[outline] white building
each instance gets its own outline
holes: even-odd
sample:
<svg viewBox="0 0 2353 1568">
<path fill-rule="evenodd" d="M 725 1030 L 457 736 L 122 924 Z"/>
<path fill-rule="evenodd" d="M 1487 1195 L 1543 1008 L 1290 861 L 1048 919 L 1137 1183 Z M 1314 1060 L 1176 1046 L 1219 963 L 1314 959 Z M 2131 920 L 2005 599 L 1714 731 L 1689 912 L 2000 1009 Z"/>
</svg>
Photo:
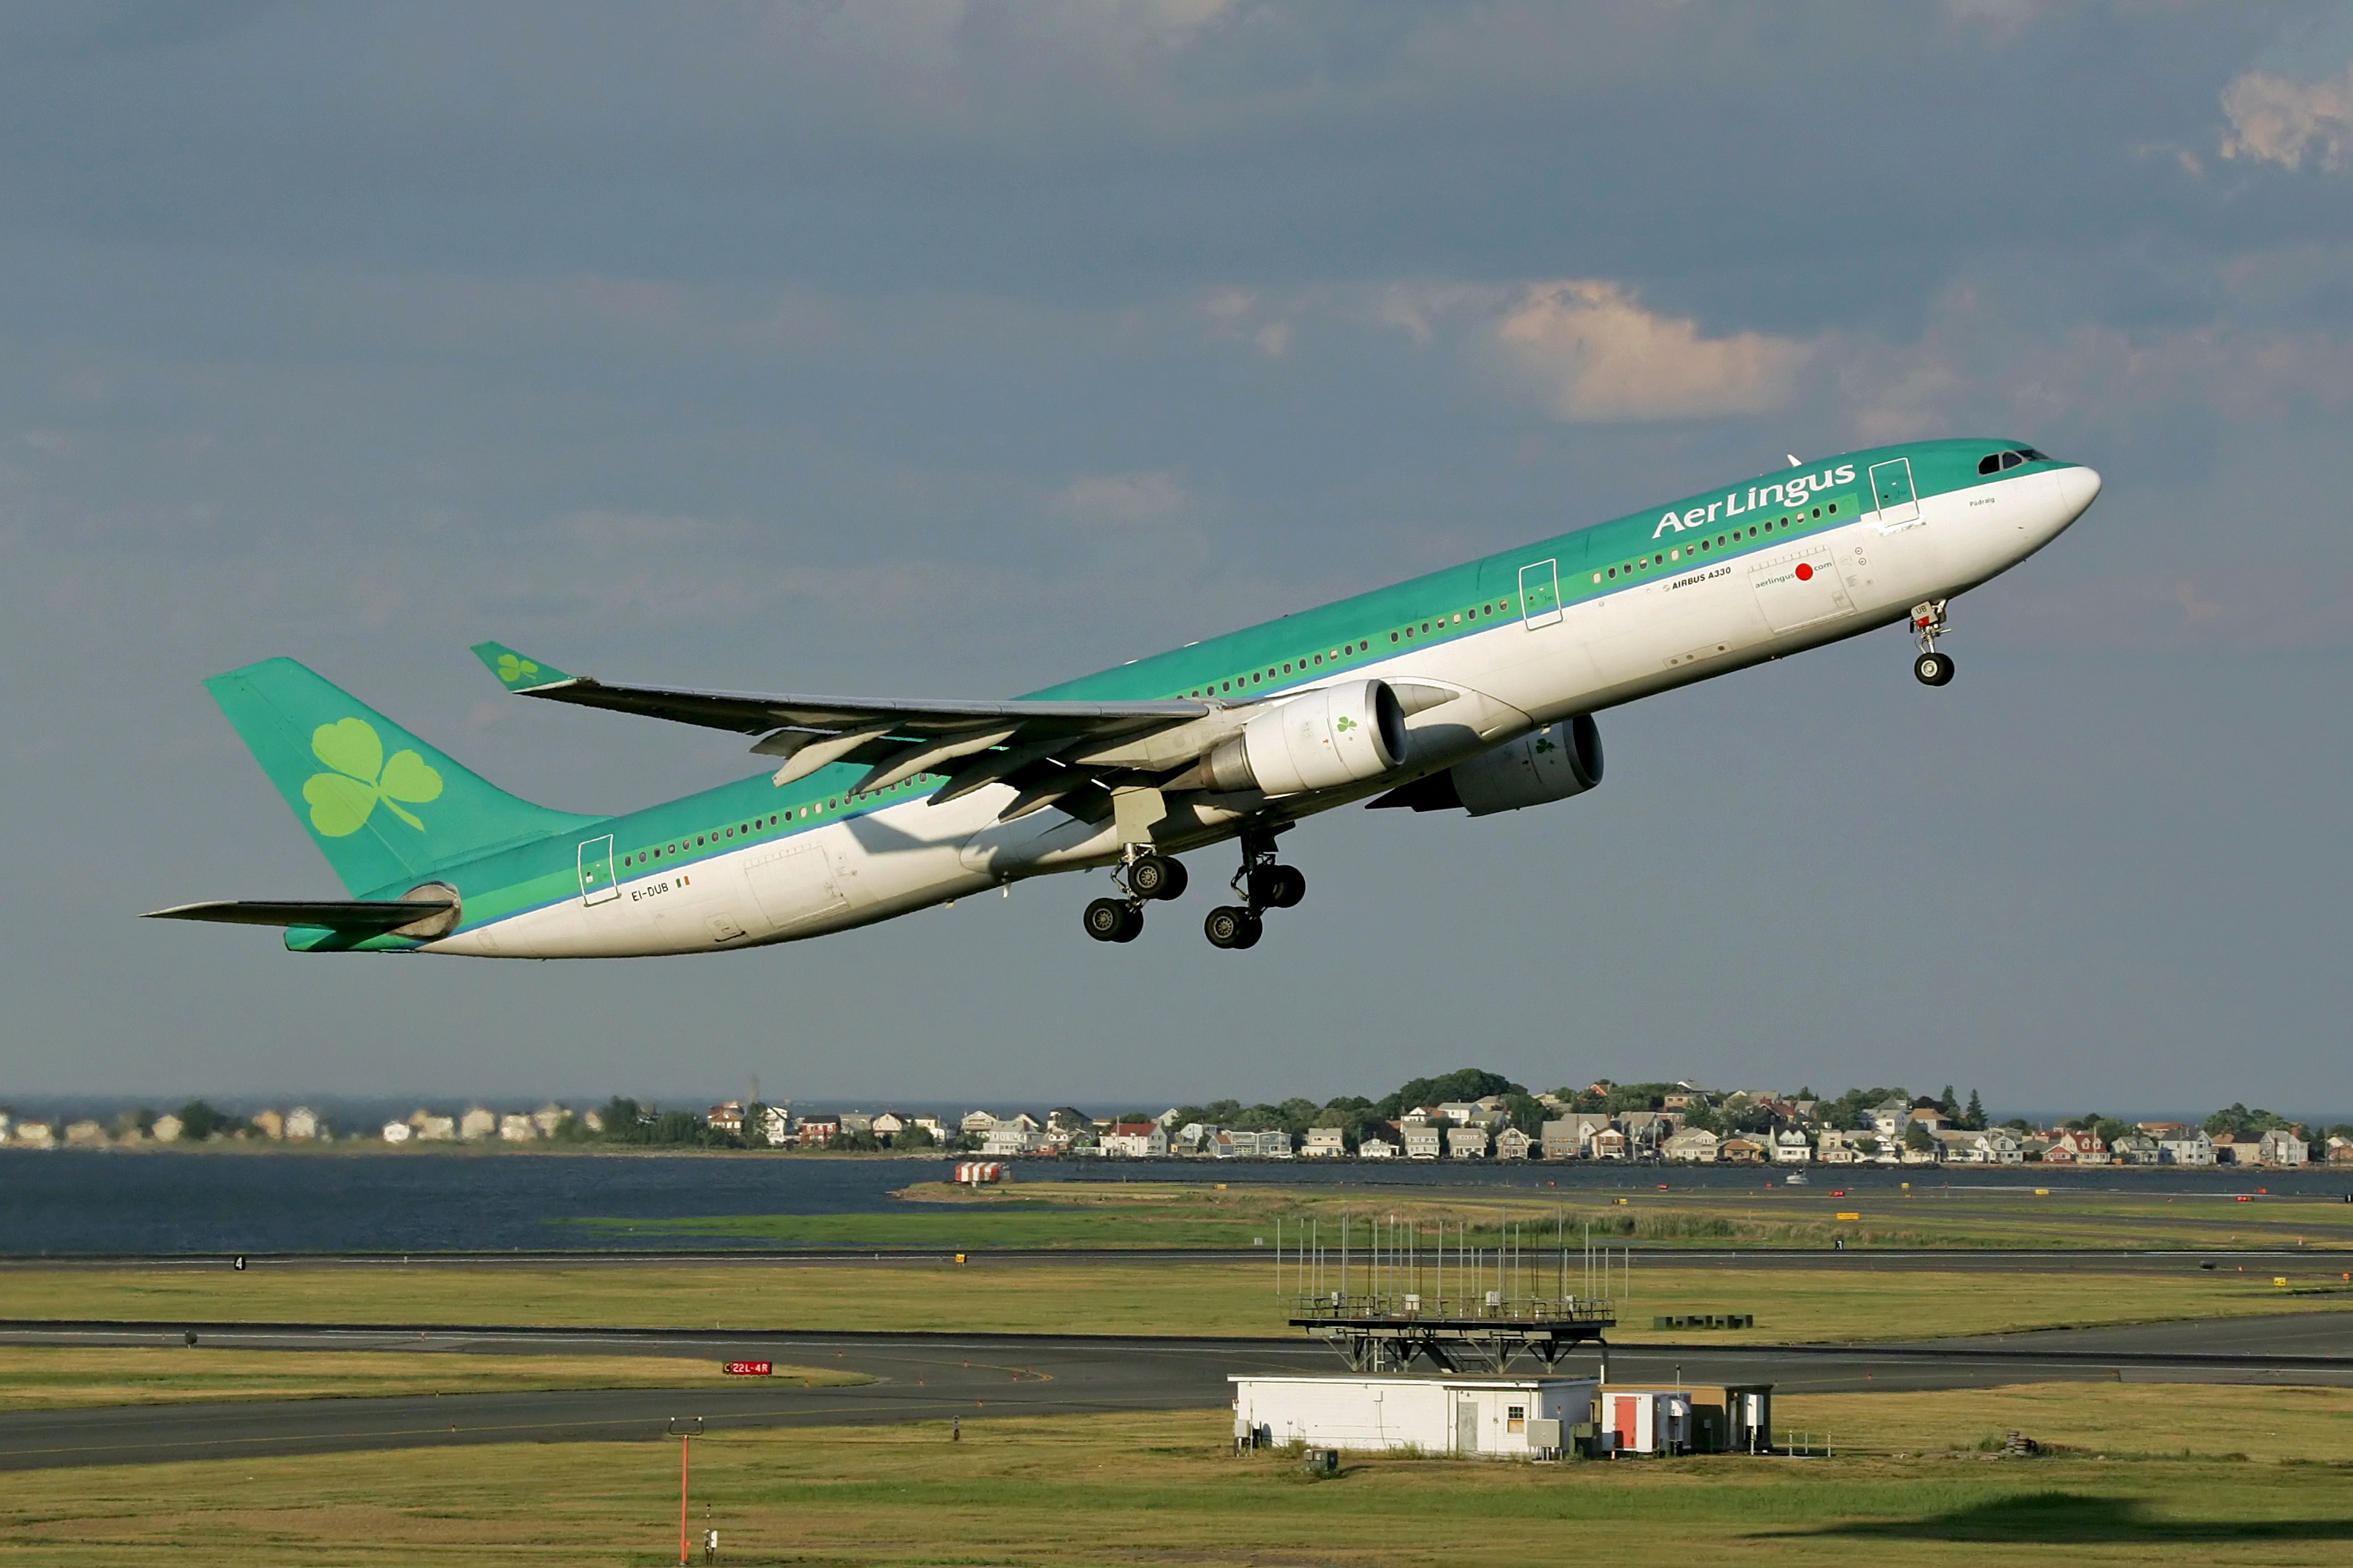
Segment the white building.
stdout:
<svg viewBox="0 0 2353 1568">
<path fill-rule="evenodd" d="M 2274 1129 L 2263 1132 L 2257 1145 L 2259 1163 L 2273 1166 L 2295 1166 L 2307 1163 L 2309 1157 L 2309 1144 L 2291 1129 Z"/>
<path fill-rule="evenodd" d="M 1440 1158 L 1443 1151 L 1443 1134 L 1439 1127 L 1426 1121 L 1409 1119 L 1401 1123 L 1400 1130 L 1407 1155 L 1409 1159 L 1432 1160 Z"/>
<path fill-rule="evenodd" d="M 1034 1153 L 1042 1147 L 1042 1136 L 1025 1116 L 995 1123 L 986 1133 L 981 1152 L 985 1155 L 999 1158 Z"/>
<path fill-rule="evenodd" d="M 416 1133 L 416 1130 L 407 1121 L 395 1121 L 385 1122 L 381 1131 L 382 1139 L 388 1144 L 398 1144 L 407 1142 Z"/>
<path fill-rule="evenodd" d="M 1845 1130 L 1826 1127 L 1818 1132 L 1816 1140 L 1816 1158 L 1824 1164 L 1850 1164 L 1857 1162 L 1858 1153 L 1853 1142 L 1855 1135 Z"/>
<path fill-rule="evenodd" d="M 1385 1160 L 1398 1157 L 1399 1151 L 1397 1145 L 1381 1137 L 1372 1136 L 1361 1140 L 1357 1152 L 1359 1158 L 1368 1160 Z"/>
<path fill-rule="evenodd" d="M 1794 1129 L 1786 1129 L 1773 1135 L 1772 1145 L 1772 1159 L 1776 1164 L 1806 1164 L 1814 1157 L 1812 1146 L 1804 1131 Z"/>
<path fill-rule="evenodd" d="M 1490 1151 L 1491 1136 L 1486 1127 L 1476 1122 L 1445 1128 L 1445 1138 L 1448 1157 L 1454 1159 L 1475 1159 L 1486 1157 Z"/>
<path fill-rule="evenodd" d="M 2211 1167 L 2216 1163 L 2215 1144 L 2202 1130 L 2192 1130 L 2183 1136 L 2159 1140 L 2160 1163 L 2189 1167 Z"/>
<path fill-rule="evenodd" d="M 1312 1127 L 1308 1130 L 1301 1154 L 1306 1158 L 1338 1158 L 1345 1155 L 1345 1128 L 1337 1126 Z"/>
<path fill-rule="evenodd" d="M 1663 1148 L 1664 1157 L 1670 1161 L 1690 1163 L 1714 1163 L 1718 1159 L 1719 1141 L 1716 1133 L 1704 1129 L 1686 1129 L 1667 1139 Z"/>
<path fill-rule="evenodd" d="M 319 1116 L 313 1109 L 306 1106 L 296 1106 L 287 1113 L 284 1122 L 284 1136 L 290 1141 L 308 1141 L 320 1137 L 322 1131 Z"/>
<path fill-rule="evenodd" d="M 1515 1127 L 1507 1126 L 1496 1136 L 1495 1144 L 1496 1155 L 1500 1160 L 1517 1161 L 1528 1160 L 1536 1142 L 1523 1131 Z"/>
<path fill-rule="evenodd" d="M 536 1141 L 539 1134 L 537 1127 L 531 1116 L 524 1113 L 506 1113 L 499 1119 L 498 1136 L 503 1142 L 526 1142 Z"/>
<path fill-rule="evenodd" d="M 499 1121 L 497 1114 L 487 1108 L 477 1105 L 467 1110 L 458 1123 L 459 1137 L 466 1141 L 485 1140 L 494 1136 L 498 1130 Z"/>
<path fill-rule="evenodd" d="M 1443 1378 L 1346 1375 L 1327 1377 L 1233 1375 L 1236 1440 L 1275 1446 L 1295 1441 L 1311 1446 L 1361 1451 L 1416 1450 L 1423 1453 L 1523 1458 L 1566 1447 L 1569 1429 L 1592 1419 L 1598 1384 L 1593 1380 L 1551 1377 Z"/>
<path fill-rule="evenodd" d="M 171 1142 L 178 1141 L 184 1134 L 185 1125 L 175 1114 L 167 1113 L 156 1118 L 151 1127 L 150 1135 L 158 1142 Z M 5 1138 L 6 1119 L 0 1116 L 0 1138 Z"/>
</svg>

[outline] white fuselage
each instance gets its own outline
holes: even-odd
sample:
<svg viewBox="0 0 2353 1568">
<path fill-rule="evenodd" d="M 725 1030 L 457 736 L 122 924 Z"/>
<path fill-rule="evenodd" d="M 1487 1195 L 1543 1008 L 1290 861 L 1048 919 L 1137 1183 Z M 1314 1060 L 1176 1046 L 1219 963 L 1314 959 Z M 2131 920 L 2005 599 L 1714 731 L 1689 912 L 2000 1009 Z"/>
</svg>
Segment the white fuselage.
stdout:
<svg viewBox="0 0 2353 1568">
<path fill-rule="evenodd" d="M 1214 797 L 1154 833 L 1157 847 L 1179 852 L 1232 837 L 1248 819 L 1304 817 L 1427 775 L 1546 723 L 1609 707 L 1893 623 L 1923 602 L 1944 599 L 1989 579 L 2036 552 L 2079 517 L 2096 493 L 2098 479 L 2086 468 L 2036 471 L 1924 500 L 1908 521 L 1884 521 L 1876 513 L 1756 554 L 1662 568 L 1639 583 L 1535 620 L 1503 619 L 1483 631 L 1351 668 L 1348 678 L 1440 685 L 1461 694 L 1409 718 L 1410 752 L 1401 770 L 1366 785 L 1290 797 Z M 798 940 L 892 918 L 1035 875 L 1116 862 L 1126 847 L 1113 823 L 1088 824 L 1050 809 L 999 824 L 1013 790 L 995 785 L 934 807 L 922 795 L 800 833 L 644 875 L 426 944 L 420 951 L 487 956 L 558 958 L 708 952 Z"/>
</svg>

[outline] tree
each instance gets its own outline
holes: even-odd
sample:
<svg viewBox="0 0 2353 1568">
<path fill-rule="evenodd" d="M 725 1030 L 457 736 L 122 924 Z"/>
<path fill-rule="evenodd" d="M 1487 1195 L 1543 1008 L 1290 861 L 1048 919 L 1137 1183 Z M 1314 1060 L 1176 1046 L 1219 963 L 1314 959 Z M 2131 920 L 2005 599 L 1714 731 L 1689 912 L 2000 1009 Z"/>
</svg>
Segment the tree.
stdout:
<svg viewBox="0 0 2353 1568">
<path fill-rule="evenodd" d="M 1986 1114 L 1978 1090 L 1973 1089 L 1960 1123 L 1966 1130 L 1983 1131 L 1986 1127 Z"/>
<path fill-rule="evenodd" d="M 892 1147 L 903 1149 L 925 1149 L 933 1147 L 936 1142 L 928 1129 L 917 1124 L 910 1123 L 892 1138 Z"/>
<path fill-rule="evenodd" d="M 1540 1137 L 1544 1122 L 1551 1114 L 1539 1100 L 1526 1093 L 1506 1094 L 1505 1106 L 1509 1124 L 1530 1136 Z"/>
<path fill-rule="evenodd" d="M 2242 1103 L 2235 1103 L 2215 1112 L 2203 1122 L 2203 1129 L 2211 1137 L 2229 1133 L 2242 1141 L 2258 1138 L 2265 1131 L 2288 1127 L 2286 1120 L 2274 1112 L 2259 1108 L 2252 1110 Z"/>
<path fill-rule="evenodd" d="M 199 1098 L 183 1105 L 176 1113 L 183 1126 L 182 1137 L 192 1142 L 203 1142 L 217 1133 L 225 1134 L 232 1130 L 233 1120 Z"/>
<path fill-rule="evenodd" d="M 1947 1120 L 1958 1122 L 1961 1114 L 1960 1103 L 1957 1098 L 1954 1086 L 1948 1083 L 1945 1086 L 1939 1100 L 1939 1107 Z"/>
<path fill-rule="evenodd" d="M 1936 1145 L 1933 1136 L 1923 1123 L 1915 1121 L 1907 1124 L 1904 1138 L 1905 1148 L 1915 1151 L 1925 1151 L 1932 1149 Z"/>
<path fill-rule="evenodd" d="M 1525 1087 L 1501 1075 L 1483 1069 L 1465 1068 L 1436 1077 L 1411 1079 L 1378 1103 L 1377 1108 L 1384 1118 L 1393 1119 L 1413 1106 L 1433 1106 L 1440 1103 L 1472 1101 L 1491 1095 L 1526 1094 Z"/>
</svg>

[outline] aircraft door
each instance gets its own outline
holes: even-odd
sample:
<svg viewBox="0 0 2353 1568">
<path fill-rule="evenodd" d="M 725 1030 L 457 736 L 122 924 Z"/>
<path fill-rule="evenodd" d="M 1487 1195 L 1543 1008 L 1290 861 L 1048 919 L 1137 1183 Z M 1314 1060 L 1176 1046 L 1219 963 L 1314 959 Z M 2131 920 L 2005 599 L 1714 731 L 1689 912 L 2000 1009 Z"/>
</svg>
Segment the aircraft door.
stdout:
<svg viewBox="0 0 2353 1568">
<path fill-rule="evenodd" d="M 1877 523 L 1883 531 L 1921 521 L 1909 459 L 1901 458 L 1871 466 L 1869 473 Z"/>
<path fill-rule="evenodd" d="M 1525 626 L 1532 629 L 1558 623 L 1562 618 L 1561 602 L 1558 585 L 1556 558 L 1525 565 L 1520 570 L 1518 586 Z"/>
<path fill-rule="evenodd" d="M 615 838 L 610 835 L 583 842 L 578 846 L 577 868 L 583 906 L 594 906 L 617 900 L 620 895 L 615 870 Z"/>
</svg>

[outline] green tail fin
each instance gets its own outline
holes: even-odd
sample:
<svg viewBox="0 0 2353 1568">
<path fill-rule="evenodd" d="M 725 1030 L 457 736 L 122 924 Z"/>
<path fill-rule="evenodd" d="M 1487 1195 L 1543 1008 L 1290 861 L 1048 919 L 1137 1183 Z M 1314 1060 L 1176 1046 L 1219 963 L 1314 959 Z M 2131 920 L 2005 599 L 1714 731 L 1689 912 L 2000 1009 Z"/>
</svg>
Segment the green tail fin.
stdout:
<svg viewBox="0 0 2353 1568">
<path fill-rule="evenodd" d="M 425 879 L 440 869 L 515 844 L 574 829 L 594 820 L 532 805 L 492 785 L 292 659 L 275 658 L 217 676 L 204 683 L 277 789 L 299 816 L 348 890 L 356 895 Z"/>
</svg>

